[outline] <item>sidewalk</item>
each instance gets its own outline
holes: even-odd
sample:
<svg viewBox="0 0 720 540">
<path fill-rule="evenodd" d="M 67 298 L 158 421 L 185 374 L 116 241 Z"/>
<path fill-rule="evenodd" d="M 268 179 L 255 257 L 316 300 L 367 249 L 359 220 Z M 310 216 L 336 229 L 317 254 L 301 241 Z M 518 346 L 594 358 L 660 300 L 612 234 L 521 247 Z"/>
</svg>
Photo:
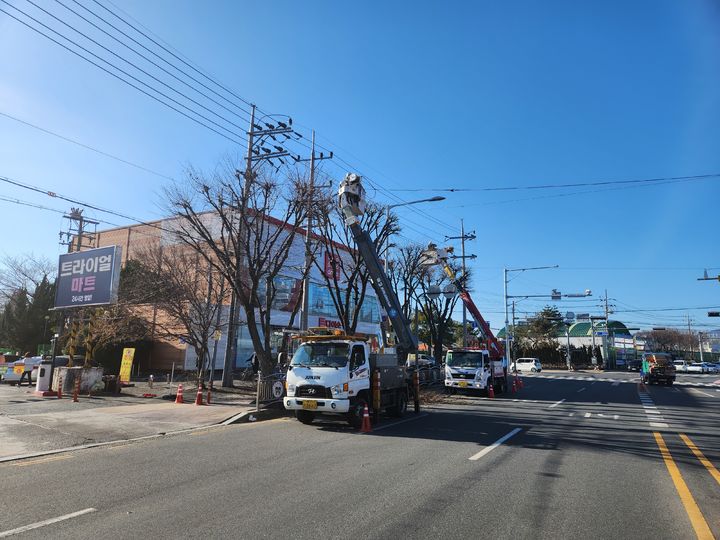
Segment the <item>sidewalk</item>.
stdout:
<svg viewBox="0 0 720 540">
<path fill-rule="evenodd" d="M 114 441 L 121 441 L 141 437 L 164 434 L 217 424 L 241 413 L 253 411 L 255 407 L 246 399 L 244 403 L 237 399 L 231 404 L 213 404 L 209 406 L 196 406 L 191 402 L 180 405 L 170 402 L 153 399 L 146 403 L 86 408 L 81 403 L 71 403 L 70 397 L 54 401 L 61 407 L 50 413 L 45 405 L 40 412 L 27 413 L 25 408 L 20 415 L 3 413 L 0 418 L 0 458 L 31 453 L 43 452 L 76 446 Z M 87 401 L 88 397 L 80 400 Z"/>
</svg>

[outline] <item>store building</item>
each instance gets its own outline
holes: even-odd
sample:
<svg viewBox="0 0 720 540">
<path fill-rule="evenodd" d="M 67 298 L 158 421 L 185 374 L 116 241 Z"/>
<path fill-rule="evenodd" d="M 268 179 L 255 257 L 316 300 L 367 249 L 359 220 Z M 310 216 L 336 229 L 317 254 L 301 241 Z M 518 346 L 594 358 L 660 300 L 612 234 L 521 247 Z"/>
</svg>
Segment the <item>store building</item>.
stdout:
<svg viewBox="0 0 720 540">
<path fill-rule="evenodd" d="M 301 276 L 305 254 L 305 232 L 298 229 L 283 270 L 273 283 L 277 292 L 271 311 L 272 342 L 275 351 L 279 345 L 283 330 L 287 329 L 291 314 L 297 302 L 302 302 L 302 283 Z M 160 245 L 165 249 L 178 249 L 179 245 L 176 236 L 172 231 L 177 230 L 178 218 L 171 218 L 148 223 L 99 231 L 95 234 L 95 247 L 116 245 L 122 248 L 123 266 L 145 249 Z M 185 369 L 195 369 L 196 358 L 193 348 L 179 341 L 171 341 L 157 337 L 154 328 L 161 314 L 152 306 L 142 306 L 151 328 L 152 346 L 148 357 L 140 366 L 141 371 L 156 370 Z M 331 272 L 331 266 L 328 262 L 329 254 L 321 252 L 317 255 L 325 259 L 322 271 L 314 264 L 310 273 L 308 326 L 342 327 L 322 272 Z M 380 336 L 380 306 L 372 288 L 368 286 L 364 301 L 360 310 L 357 332 Z M 245 314 L 241 308 L 237 336 L 237 353 L 233 363 L 237 367 L 244 367 L 254 351 L 247 327 Z M 219 370 L 224 362 L 227 332 L 223 331 L 219 340 L 209 343 L 209 352 L 215 359 L 215 365 Z M 227 328 L 229 305 L 224 305 L 221 315 L 222 327 Z M 350 264 L 350 249 L 340 245 L 340 252 L 348 253 L 348 259 L 342 264 Z M 283 223 L 268 216 L 272 226 L 281 227 Z M 300 314 L 298 313 L 291 328 L 299 329 Z M 209 220 L 218 218 L 208 213 Z"/>
</svg>

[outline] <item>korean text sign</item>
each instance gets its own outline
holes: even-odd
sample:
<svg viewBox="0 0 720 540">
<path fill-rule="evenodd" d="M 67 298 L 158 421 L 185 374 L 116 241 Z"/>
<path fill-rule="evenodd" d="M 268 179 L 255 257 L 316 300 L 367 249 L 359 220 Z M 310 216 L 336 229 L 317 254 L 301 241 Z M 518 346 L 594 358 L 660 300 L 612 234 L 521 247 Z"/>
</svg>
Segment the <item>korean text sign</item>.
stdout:
<svg viewBox="0 0 720 540">
<path fill-rule="evenodd" d="M 56 308 L 111 304 L 116 302 L 120 274 L 121 250 L 120 246 L 110 246 L 90 250 L 60 255 L 59 262 L 55 304 Z"/>
</svg>

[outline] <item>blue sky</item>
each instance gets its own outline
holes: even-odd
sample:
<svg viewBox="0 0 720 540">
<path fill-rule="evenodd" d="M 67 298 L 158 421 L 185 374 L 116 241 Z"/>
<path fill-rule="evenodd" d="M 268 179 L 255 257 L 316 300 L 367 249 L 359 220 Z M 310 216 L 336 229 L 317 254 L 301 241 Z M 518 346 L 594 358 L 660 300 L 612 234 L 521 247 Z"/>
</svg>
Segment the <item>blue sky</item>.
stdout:
<svg viewBox="0 0 720 540">
<path fill-rule="evenodd" d="M 459 233 L 460 218 L 479 237 L 466 247 L 479 258 L 473 261 L 475 300 L 495 328 L 502 325 L 502 269 L 559 264 L 559 269 L 516 274 L 509 287 L 512 295 L 593 290 L 593 298 L 558 303 L 561 310 L 599 313 L 599 296 L 607 289 L 619 319 L 640 327 L 679 325 L 688 313 L 700 327 L 709 324 L 705 309 L 666 311 L 628 311 L 720 305 L 720 285 L 695 281 L 705 267 L 719 267 L 717 229 L 720 178 L 641 186 L 583 187 L 540 190 L 437 192 L 445 188 L 472 189 L 659 178 L 720 173 L 720 43 L 718 6 L 712 1 L 558 2 L 223 2 L 99 0 L 111 9 L 124 11 L 241 96 L 269 112 L 290 114 L 306 135 L 314 127 L 320 142 L 373 180 L 370 195 L 383 205 L 444 194 L 447 201 L 397 209 L 404 229 L 400 241 L 440 242 Z M 188 164 L 208 169 L 225 156 L 242 154 L 243 149 L 175 113 L 0 13 L 0 111 L 177 179 Z M 160 190 L 167 180 L 80 148 L 0 115 L 0 174 L 143 219 L 162 217 Z M 0 252 L 11 255 L 29 252 L 56 257 L 61 215 L 0 200 L 4 224 Z M 120 54 L 130 55 L 53 0 L 32 0 Z M 0 182 L 0 195 L 68 211 L 70 204 Z M 69 36 L 72 32 L 24 0 L 8 1 Z M 325 170 L 338 180 L 348 168 L 341 160 L 324 161 Z M 524 299 L 517 311 L 535 311 L 546 302 Z M 88 211 L 88 215 L 124 224 L 119 218 Z M 108 17 L 93 0 L 77 1 Z M 61 0 L 78 11 L 73 0 Z"/>
</svg>

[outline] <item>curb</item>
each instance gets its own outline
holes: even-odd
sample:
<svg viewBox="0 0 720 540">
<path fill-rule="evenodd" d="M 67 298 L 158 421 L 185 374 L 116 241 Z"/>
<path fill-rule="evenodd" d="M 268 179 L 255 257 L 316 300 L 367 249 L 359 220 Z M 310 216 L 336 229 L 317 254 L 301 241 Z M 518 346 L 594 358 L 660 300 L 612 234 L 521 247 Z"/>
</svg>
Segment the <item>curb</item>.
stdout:
<svg viewBox="0 0 720 540">
<path fill-rule="evenodd" d="M 245 412 L 237 414 L 223 421 L 212 424 L 208 424 L 191 428 L 171 431 L 127 439 L 120 439 L 112 441 L 107 441 L 57 449 L 31 453 L 0 457 L 0 465 L 11 462 L 88 449 L 128 444 L 140 441 L 157 439 L 216 427 L 220 427 L 238 423 L 248 423 L 265 420 L 270 420 L 278 417 L 285 416 L 286 411 L 283 409 L 279 410 L 275 409 L 265 409 L 258 413 L 252 412 Z"/>
<path fill-rule="evenodd" d="M 259 412 L 251 411 L 240 413 L 220 423 L 220 424 L 225 426 L 234 424 L 251 423 L 261 421 L 272 420 L 278 418 L 289 416 L 289 412 L 284 409 L 276 409 L 261 409 Z"/>
</svg>

